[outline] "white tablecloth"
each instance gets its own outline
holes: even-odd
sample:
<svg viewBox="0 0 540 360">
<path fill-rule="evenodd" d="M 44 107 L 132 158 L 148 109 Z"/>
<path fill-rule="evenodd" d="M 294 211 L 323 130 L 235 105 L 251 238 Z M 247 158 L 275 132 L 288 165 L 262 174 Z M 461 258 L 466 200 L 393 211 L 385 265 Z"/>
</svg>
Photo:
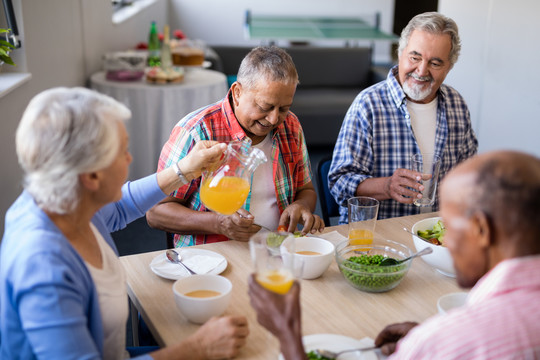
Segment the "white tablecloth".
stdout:
<svg viewBox="0 0 540 360">
<path fill-rule="evenodd" d="M 228 90 L 226 75 L 216 71 L 203 69 L 188 69 L 185 74 L 183 82 L 175 84 L 158 85 L 146 83 L 144 80 L 132 82 L 120 82 L 106 80 L 104 72 L 99 72 L 91 76 L 90 84 L 93 89 L 110 96 L 125 104 L 132 112 L 132 118 L 127 124 L 127 128 L 130 138 L 130 150 L 133 156 L 129 178 L 133 180 L 150 174 L 156 171 L 159 156 L 162 147 L 169 137 L 171 131 L 176 123 L 190 112 L 222 99 Z"/>
</svg>

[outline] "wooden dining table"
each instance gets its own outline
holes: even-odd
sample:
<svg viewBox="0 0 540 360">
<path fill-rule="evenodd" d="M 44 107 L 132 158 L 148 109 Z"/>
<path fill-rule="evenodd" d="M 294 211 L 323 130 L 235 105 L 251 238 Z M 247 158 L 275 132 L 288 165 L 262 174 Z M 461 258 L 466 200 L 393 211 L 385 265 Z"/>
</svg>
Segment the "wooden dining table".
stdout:
<svg viewBox="0 0 540 360">
<path fill-rule="evenodd" d="M 302 335 L 321 334 L 335 334 L 360 339 L 367 337 L 374 339 L 385 326 L 391 323 L 406 321 L 420 322 L 437 313 L 437 299 L 443 295 L 461 290 L 454 279 L 443 275 L 419 258 L 414 260 L 408 273 L 397 287 L 385 293 L 369 293 L 358 290 L 346 282 L 334 260 L 322 277 L 312 280 L 301 280 Z M 176 306 L 172 289 L 173 281 L 155 275 L 148 264 L 163 251 L 156 251 L 120 257 L 127 274 L 128 292 L 133 308 L 139 311 L 159 345 L 164 346 L 177 343 L 195 332 L 200 326 L 189 322 Z M 256 314 L 250 305 L 248 293 L 248 277 L 254 269 L 250 256 L 248 242 L 231 241 L 202 245 L 196 247 L 217 252 L 226 258 L 228 265 L 221 274 L 233 283 L 231 302 L 223 315 L 244 315 L 248 318 L 250 332 L 246 345 L 241 351 L 237 359 L 277 359 L 280 353 L 278 341 L 257 322 Z M 381 220 L 376 221 L 375 239 L 389 239 L 403 244 L 414 250 L 412 238 L 403 228 L 410 229 L 415 222 L 428 217 L 437 216 L 436 212 Z M 325 228 L 324 233 L 329 233 L 326 238 L 335 243 L 341 242 L 347 233 L 347 224 Z"/>
</svg>

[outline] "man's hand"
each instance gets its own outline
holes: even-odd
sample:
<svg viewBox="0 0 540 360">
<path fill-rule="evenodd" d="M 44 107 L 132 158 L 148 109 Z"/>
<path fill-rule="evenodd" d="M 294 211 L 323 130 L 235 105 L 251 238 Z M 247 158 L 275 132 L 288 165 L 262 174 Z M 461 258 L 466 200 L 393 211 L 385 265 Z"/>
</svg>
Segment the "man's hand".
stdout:
<svg viewBox="0 0 540 360">
<path fill-rule="evenodd" d="M 279 222 L 279 226 L 285 226 L 287 232 L 291 232 L 295 231 L 299 223 L 303 224 L 302 234 L 304 235 L 310 232 L 313 233 L 324 230 L 325 225 L 323 220 L 317 215 L 313 214 L 309 208 L 298 201 L 288 206 L 281 215 Z"/>
<path fill-rule="evenodd" d="M 375 346 L 380 347 L 383 354 L 387 356 L 391 354 L 395 351 L 397 342 L 402 338 L 414 327 L 419 324 L 415 322 L 403 322 L 389 325 L 384 328 L 377 336 L 375 340 Z"/>
<path fill-rule="evenodd" d="M 255 280 L 255 276 L 253 273 L 249 278 L 249 286 L 248 293 L 250 297 L 250 301 L 257 314 L 257 319 L 259 323 L 277 337 L 280 342 L 280 347 L 285 359 L 306 359 L 305 351 L 302 342 L 301 320 L 300 297 L 300 288 L 299 284 L 296 280 L 289 291 L 283 295 L 275 293 L 264 288 Z"/>
<path fill-rule="evenodd" d="M 422 174 L 418 172 L 406 169 L 397 169 L 391 177 L 387 178 L 384 188 L 385 192 L 389 198 L 391 198 L 401 203 L 408 204 L 412 204 L 414 200 L 423 196 L 419 193 L 424 190 L 424 186 L 419 183 L 422 178 Z M 423 181 L 429 179 L 424 177 Z"/>
<path fill-rule="evenodd" d="M 247 242 L 251 236 L 259 231 L 260 227 L 253 224 L 254 219 L 252 215 L 244 209 L 239 209 L 237 212 L 231 215 L 218 215 L 218 222 L 217 227 L 218 233 L 222 234 L 231 239 Z"/>
</svg>

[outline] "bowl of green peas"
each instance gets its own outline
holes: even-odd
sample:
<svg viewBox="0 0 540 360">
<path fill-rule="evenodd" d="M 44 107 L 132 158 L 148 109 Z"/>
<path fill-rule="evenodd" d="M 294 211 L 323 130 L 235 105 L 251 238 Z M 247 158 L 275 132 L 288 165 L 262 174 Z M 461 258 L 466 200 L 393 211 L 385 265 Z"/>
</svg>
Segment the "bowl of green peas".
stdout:
<svg viewBox="0 0 540 360">
<path fill-rule="evenodd" d="M 395 265 L 381 265 L 382 260 L 389 257 L 399 261 L 407 258 L 413 254 L 412 250 L 405 245 L 389 240 L 376 240 L 370 245 L 349 245 L 348 240 L 337 245 L 335 251 L 335 258 L 341 273 L 347 282 L 354 287 L 362 291 L 375 293 L 388 291 L 398 286 L 407 273 L 411 265 L 412 259 L 400 263 Z"/>
</svg>

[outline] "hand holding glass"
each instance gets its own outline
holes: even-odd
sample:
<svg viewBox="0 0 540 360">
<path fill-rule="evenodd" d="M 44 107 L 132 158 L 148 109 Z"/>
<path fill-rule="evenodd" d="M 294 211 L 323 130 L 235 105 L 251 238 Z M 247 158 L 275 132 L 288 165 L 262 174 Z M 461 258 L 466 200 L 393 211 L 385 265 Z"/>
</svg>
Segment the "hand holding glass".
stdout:
<svg viewBox="0 0 540 360">
<path fill-rule="evenodd" d="M 279 294 L 284 294 L 288 292 L 293 283 L 295 273 L 294 252 L 294 237 L 290 234 L 283 242 L 290 238 L 287 242 L 287 246 L 281 246 L 283 237 L 271 232 L 262 230 L 250 237 L 250 249 L 251 255 L 255 268 L 255 278 L 260 285 L 269 290 Z M 280 241 L 275 241 L 277 237 Z"/>
<path fill-rule="evenodd" d="M 412 170 L 419 172 L 423 174 L 420 183 L 424 186 L 424 190 L 421 192 L 422 196 L 419 200 L 417 197 L 414 201 L 414 205 L 421 207 L 433 205 L 435 201 L 440 165 L 440 157 L 434 154 L 423 153 L 413 155 L 411 159 L 412 166 Z"/>
</svg>

